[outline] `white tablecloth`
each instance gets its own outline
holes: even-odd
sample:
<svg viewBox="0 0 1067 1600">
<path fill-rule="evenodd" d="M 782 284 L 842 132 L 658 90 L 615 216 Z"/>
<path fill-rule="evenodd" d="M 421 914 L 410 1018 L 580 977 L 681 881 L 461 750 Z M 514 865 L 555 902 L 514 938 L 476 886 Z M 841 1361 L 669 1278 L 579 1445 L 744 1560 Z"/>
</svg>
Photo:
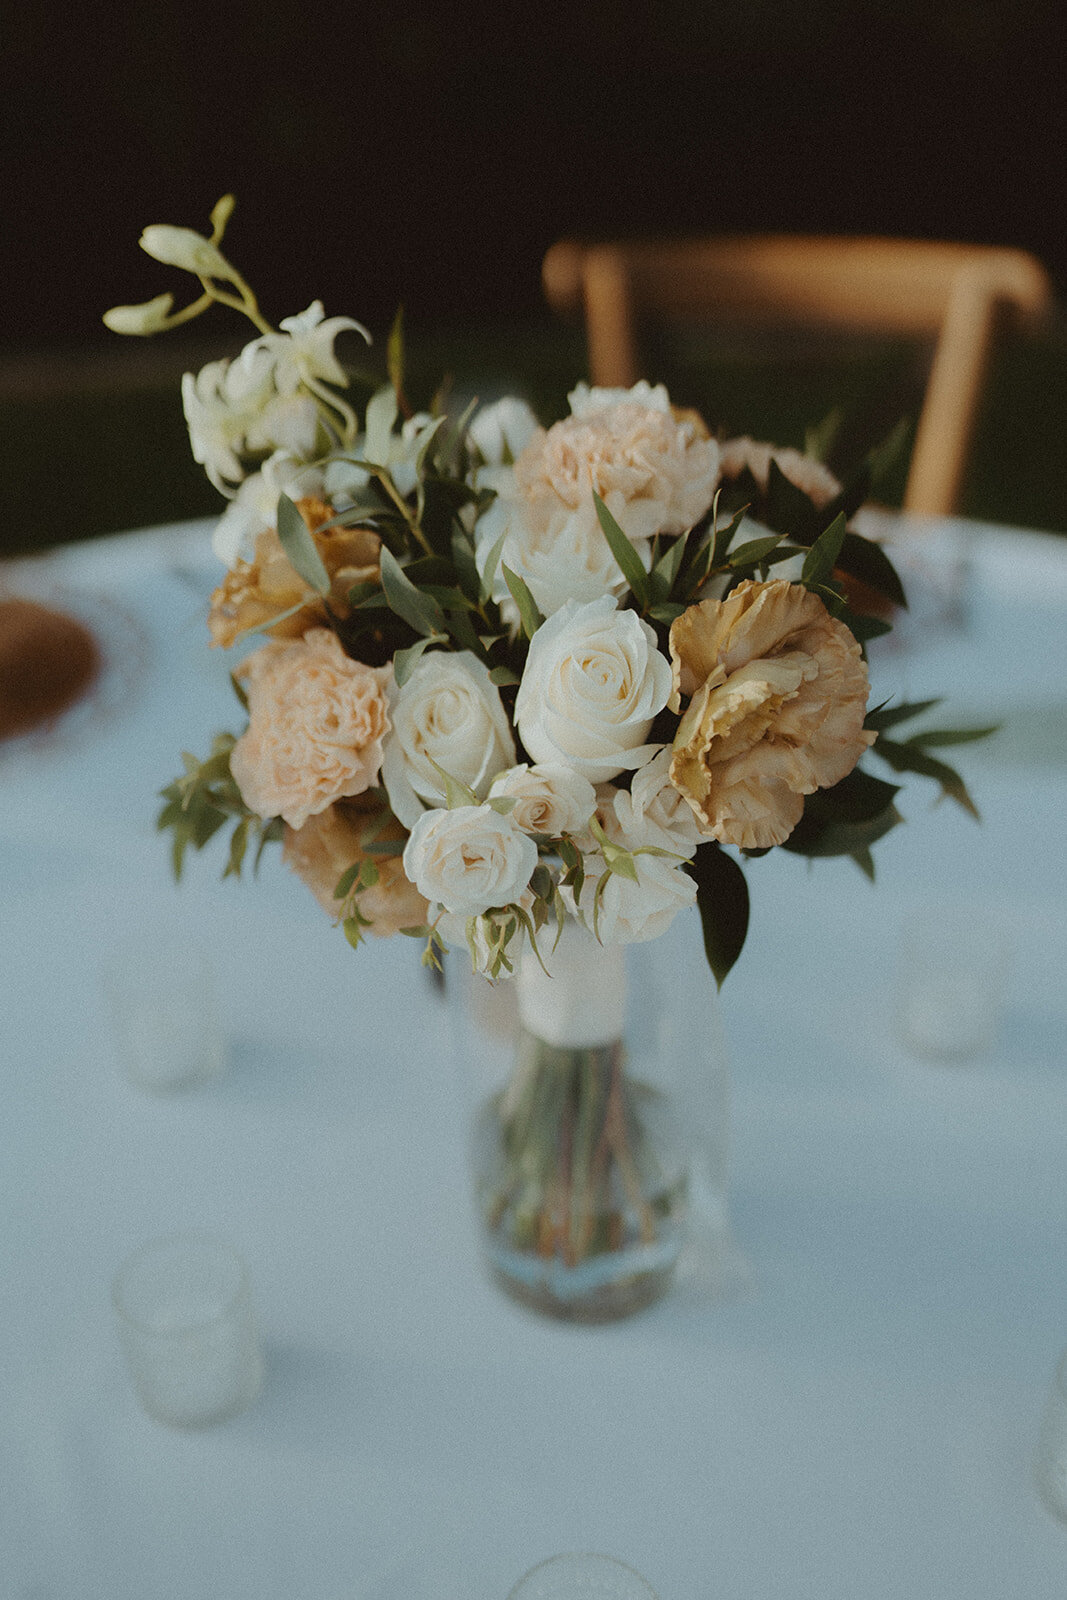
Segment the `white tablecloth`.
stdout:
<svg viewBox="0 0 1067 1600">
<path fill-rule="evenodd" d="M 1067 927 L 1063 910 L 1067 860 L 1067 540 L 947 523 L 905 543 L 924 572 L 906 649 L 875 654 L 874 690 L 945 695 L 944 721 L 1010 719 L 1001 738 L 959 756 L 984 815 L 981 827 L 910 779 L 901 800 L 908 822 L 878 846 L 876 888 L 845 860 L 809 865 L 780 851 L 750 865 L 753 932 L 721 1000 L 733 1080 L 731 1215 L 749 1286 L 725 1301 L 685 1274 L 671 1297 L 626 1324 L 588 1330 L 542 1321 L 505 1300 L 481 1275 L 468 1207 L 460 1102 L 410 941 L 383 941 L 355 953 L 273 854 L 253 882 L 219 882 L 220 853 L 192 860 L 178 890 L 154 824 L 155 792 L 236 713 L 224 658 L 204 646 L 204 599 L 216 576 L 203 523 L 97 542 L 9 568 L 8 579 L 88 605 L 120 651 L 95 710 L 43 741 L 0 748 L 0 1595 L 25 1600 L 502 1600 L 521 1572 L 560 1549 L 601 1549 L 638 1567 L 665 1600 L 1007 1600 L 1061 1600 L 1067 1592 L 1067 1532 L 1038 1503 L 1029 1475 L 1041 1408 L 1067 1329 Z M 150 1422 L 130 1396 L 112 1327 L 108 1284 L 121 1259 L 143 1239 L 192 1226 L 226 1234 L 243 1252 L 255 1279 L 270 1376 L 257 1407 L 217 1429 L 187 1435 Z M 166 1100 L 139 1093 L 119 1073 L 96 973 L 102 948 L 178 924 L 210 951 L 221 980 L 233 1062 L 211 1086 Z M 1015 948 L 1000 1042 L 991 1058 L 941 1068 L 907 1057 L 892 1035 L 892 966 L 904 920 L 947 898 L 1007 925 Z M 960 549 L 967 557 L 966 606 L 938 622 L 932 596 L 937 575 Z"/>
</svg>

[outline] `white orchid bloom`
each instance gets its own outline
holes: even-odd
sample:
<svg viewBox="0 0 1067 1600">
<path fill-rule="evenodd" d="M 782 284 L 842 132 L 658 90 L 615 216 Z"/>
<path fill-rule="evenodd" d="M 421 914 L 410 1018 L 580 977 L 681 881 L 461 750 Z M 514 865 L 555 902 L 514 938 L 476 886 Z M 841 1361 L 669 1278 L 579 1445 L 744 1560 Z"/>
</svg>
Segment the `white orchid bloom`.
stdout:
<svg viewBox="0 0 1067 1600">
<path fill-rule="evenodd" d="M 102 321 L 111 331 L 128 335 L 149 335 L 166 329 L 173 306 L 173 296 L 169 293 L 164 293 L 145 303 L 118 306 L 105 311 Z"/>
<path fill-rule="evenodd" d="M 189 228 L 160 224 L 147 226 L 143 231 L 139 243 L 148 255 L 164 264 L 178 267 L 202 278 L 219 278 L 234 282 L 234 272 L 215 244 L 206 237 Z"/>
<path fill-rule="evenodd" d="M 203 466 L 211 482 L 225 495 L 246 476 L 239 457 L 249 447 L 248 434 L 256 429 L 260 416 L 274 395 L 269 361 L 255 348 L 257 342 L 245 347 L 236 360 L 221 360 L 209 363 L 197 374 L 186 373 L 182 380 L 182 398 L 194 459 Z"/>
<path fill-rule="evenodd" d="M 320 468 L 301 461 L 284 451 L 278 451 L 265 461 L 259 471 L 246 477 L 215 528 L 212 544 L 215 555 L 230 569 L 240 560 L 252 560 L 256 537 L 265 530 L 276 527 L 279 495 L 283 492 L 295 500 L 311 495 L 320 495 L 324 489 Z"/>
<path fill-rule="evenodd" d="M 275 385 L 280 395 L 292 394 L 303 384 L 312 385 L 323 381 L 338 387 L 347 387 L 347 377 L 333 350 L 333 342 L 342 330 L 355 330 L 370 344 L 371 336 L 365 327 L 350 317 L 341 316 L 324 319 L 324 309 L 321 301 L 315 301 L 302 314 L 281 320 L 279 333 L 263 335 L 255 344 L 270 355 Z"/>
</svg>

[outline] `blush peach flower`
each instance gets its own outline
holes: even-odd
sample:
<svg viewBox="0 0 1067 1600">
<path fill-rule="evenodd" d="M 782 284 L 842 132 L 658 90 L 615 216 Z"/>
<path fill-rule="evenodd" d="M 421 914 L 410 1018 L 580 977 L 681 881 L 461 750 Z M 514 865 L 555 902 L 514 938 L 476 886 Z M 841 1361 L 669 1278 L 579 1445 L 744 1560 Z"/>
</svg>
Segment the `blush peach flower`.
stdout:
<svg viewBox="0 0 1067 1600">
<path fill-rule="evenodd" d="M 785 477 L 808 497 L 817 509 L 821 509 L 837 496 L 841 489 L 840 483 L 820 460 L 789 447 L 779 447 L 744 436 L 725 441 L 721 448 L 721 475 L 724 482 L 731 482 L 748 468 L 761 491 L 766 491 L 772 459 Z"/>
<path fill-rule="evenodd" d="M 385 735 L 390 731 L 385 692 L 392 668 L 372 668 L 348 658 L 332 630 L 314 627 L 299 641 L 269 643 L 248 657 L 235 674 L 247 687 L 250 722 L 231 754 L 231 772 L 247 805 L 262 818 L 280 816 L 294 830 L 338 799 L 355 796 L 378 783 Z"/>
<path fill-rule="evenodd" d="M 310 626 L 327 622 L 324 601 L 294 570 L 273 527 L 258 534 L 251 562 L 239 558 L 212 595 L 208 623 L 213 645 L 229 648 L 240 634 L 261 626 L 275 638 L 299 638 Z M 317 497 L 305 497 L 297 503 L 331 581 L 330 606 L 338 617 L 349 615 L 348 592 L 357 581 L 379 581 L 380 538 L 368 528 L 323 527 L 334 515 L 332 507 Z"/>
<path fill-rule="evenodd" d="M 783 843 L 801 818 L 805 795 L 841 781 L 852 769 L 876 735 L 863 729 L 869 681 L 858 643 L 846 626 L 831 616 L 819 598 L 798 585 L 780 581 L 740 583 L 725 601 L 709 600 L 690 607 L 670 627 L 673 679 L 672 710 L 689 698 L 674 740 L 669 777 L 693 810 L 705 835 L 745 848 L 763 848 Z"/>
<path fill-rule="evenodd" d="M 510 598 L 502 570 L 505 565 L 523 578 L 543 613 L 549 615 L 570 599 L 592 600 L 605 593 L 621 594 L 626 584 L 599 525 L 592 494 L 599 495 L 648 567 L 652 537 L 685 533 L 710 507 L 719 475 L 719 448 L 695 413 L 673 411 L 665 388 L 642 383 L 629 390 L 579 387 L 569 396 L 573 414 L 545 431 L 538 428 L 512 466 L 486 469 L 478 478 L 498 495 L 476 527 L 476 556 L 482 573 L 499 541 L 504 540 L 493 587 L 494 598 L 507 606 Z"/>
<path fill-rule="evenodd" d="M 286 828 L 283 843 L 283 858 L 302 880 L 325 911 L 336 919 L 341 904 L 334 896 L 335 887 L 347 869 L 370 854 L 364 847 L 364 830 L 370 827 L 377 842 L 403 844 L 407 832 L 390 816 L 382 826 L 375 826 L 373 807 L 363 798 L 339 802 L 310 818 L 298 829 Z M 429 904 L 405 875 L 400 856 L 372 854 L 378 870 L 378 882 L 360 891 L 358 902 L 361 914 L 370 921 L 370 932 L 379 937 L 388 937 L 407 927 L 421 926 L 428 920 Z"/>
</svg>

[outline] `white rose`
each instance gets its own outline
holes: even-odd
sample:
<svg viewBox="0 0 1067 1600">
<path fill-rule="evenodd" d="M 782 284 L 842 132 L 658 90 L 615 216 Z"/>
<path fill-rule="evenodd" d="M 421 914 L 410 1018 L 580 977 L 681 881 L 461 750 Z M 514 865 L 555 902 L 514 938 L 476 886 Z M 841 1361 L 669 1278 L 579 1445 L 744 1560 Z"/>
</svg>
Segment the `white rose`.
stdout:
<svg viewBox="0 0 1067 1600">
<path fill-rule="evenodd" d="M 654 630 L 631 610 L 619 611 L 610 596 L 586 603 L 568 602 L 543 623 L 532 638 L 515 705 L 516 725 L 527 751 L 536 763 L 566 764 L 596 783 L 644 765 L 656 751 L 644 743 L 657 713 L 665 706 L 671 691 L 671 668 L 657 648 Z"/>
<path fill-rule="evenodd" d="M 572 768 L 562 765 L 542 764 L 531 766 L 524 763 L 499 774 L 493 781 L 489 792 L 491 798 L 511 798 L 516 802 L 509 814 L 514 822 L 525 832 L 557 838 L 564 834 L 578 834 L 585 830 L 596 807 L 596 797 L 592 782 Z"/>
<path fill-rule="evenodd" d="M 596 921 L 599 938 L 603 944 L 622 944 L 646 942 L 663 935 L 677 913 L 696 903 L 696 882 L 678 863 L 662 857 L 639 855 L 634 858 L 638 879 L 637 883 L 616 873 L 610 874 L 605 884 Z M 593 927 L 593 902 L 599 879 L 597 858 L 586 855 L 587 880 L 581 898 L 582 915 L 589 929 Z"/>
<path fill-rule="evenodd" d="M 587 880 L 581 894 L 579 916 L 591 932 L 594 928 L 594 902 L 601 880 L 603 888 L 595 921 L 596 932 L 604 944 L 623 944 L 649 941 L 663 934 L 677 913 L 696 902 L 696 884 L 677 855 L 691 855 L 693 847 L 665 835 L 659 824 L 646 816 L 637 817 L 622 803 L 631 797 L 606 785 L 600 793 L 597 818 L 610 841 L 634 852 L 633 859 L 637 882 L 618 873 L 606 874 L 604 858 L 595 848 L 586 852 L 584 862 Z M 672 851 L 672 856 L 636 853 L 647 847 Z M 620 820 L 620 809 L 632 826 L 625 829 Z M 564 896 L 574 904 L 570 891 L 564 890 Z"/>
<path fill-rule="evenodd" d="M 655 757 L 635 774 L 629 791 L 615 790 L 610 799 L 623 840 L 633 849 L 638 844 L 655 846 L 689 857 L 706 837 L 700 830 L 690 805 L 670 781 L 669 770 L 673 753 L 669 746 L 664 746 Z"/>
<path fill-rule="evenodd" d="M 487 668 L 472 653 L 431 651 L 424 654 L 402 687 L 391 686 L 389 709 L 393 730 L 386 743 L 381 775 L 395 816 L 410 829 L 427 807 L 439 807 L 446 798 L 440 768 L 483 800 L 496 773 L 514 764 L 515 748 L 506 712 Z"/>
<path fill-rule="evenodd" d="M 414 823 L 403 854 L 404 873 L 426 899 L 440 905 L 453 916 L 467 918 L 517 901 L 526 889 L 538 859 L 537 845 L 507 816 L 503 816 L 487 804 L 425 811 Z"/>
<path fill-rule="evenodd" d="M 504 542 L 494 576 L 492 596 L 512 622 L 517 614 L 502 570 L 506 566 L 524 580 L 543 615 L 550 616 L 570 599 L 593 600 L 605 595 L 620 597 L 628 585 L 600 527 L 592 494 L 572 508 L 559 500 L 544 498 L 535 503 L 518 490 L 514 468 L 496 467 L 480 472 L 478 483 L 496 489 L 497 497 L 478 521 L 475 530 L 475 554 L 480 573 L 484 577 L 490 554 L 503 536 Z M 651 543 L 644 538 L 631 540 L 647 571 L 651 560 Z M 606 503 L 614 516 L 626 511 L 620 496 L 609 497 Z"/>
<path fill-rule="evenodd" d="M 513 462 L 527 446 L 539 430 L 538 420 L 527 402 L 519 398 L 508 396 L 478 410 L 469 427 L 469 436 L 487 465 L 498 466 L 504 463 L 506 455 Z"/>
</svg>

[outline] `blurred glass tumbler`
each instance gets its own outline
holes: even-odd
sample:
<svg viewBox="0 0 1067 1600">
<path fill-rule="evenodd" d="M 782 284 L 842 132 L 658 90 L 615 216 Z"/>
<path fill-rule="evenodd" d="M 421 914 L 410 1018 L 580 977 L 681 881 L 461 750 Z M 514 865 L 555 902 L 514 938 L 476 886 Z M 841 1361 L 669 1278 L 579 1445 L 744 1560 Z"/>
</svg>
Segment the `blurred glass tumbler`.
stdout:
<svg viewBox="0 0 1067 1600">
<path fill-rule="evenodd" d="M 932 1059 L 964 1060 L 987 1054 L 995 1045 L 1004 993 L 1010 943 L 1002 931 L 980 907 L 970 911 L 933 911 L 920 917 L 903 929 L 898 972 L 898 1027 L 902 1042 L 913 1054 Z"/>
<path fill-rule="evenodd" d="M 1060 1358 L 1048 1396 L 1042 1421 L 1034 1470 L 1034 1481 L 1041 1498 L 1048 1510 L 1062 1521 L 1067 1522 L 1067 1350 Z"/>
<path fill-rule="evenodd" d="M 225 1242 L 204 1234 L 184 1234 L 149 1242 L 136 1251 L 120 1269 L 113 1283 L 112 1297 L 131 1383 L 144 1409 L 155 1420 L 177 1427 L 204 1427 L 244 1411 L 259 1394 L 264 1379 L 264 1363 L 257 1330 L 248 1273 L 239 1255 Z"/>
<path fill-rule="evenodd" d="M 139 1087 L 162 1094 L 206 1081 L 222 1070 L 225 1058 L 225 1045 L 211 969 L 203 954 L 186 943 L 151 941 L 139 949 L 127 949 L 109 958 L 103 976 L 120 1061 L 128 1078 Z"/>
<path fill-rule="evenodd" d="M 654 1591 L 636 1571 L 612 1558 L 589 1553 L 560 1554 L 540 1564 L 524 1576 L 510 1593 L 507 1600 L 657 1600 Z"/>
</svg>

